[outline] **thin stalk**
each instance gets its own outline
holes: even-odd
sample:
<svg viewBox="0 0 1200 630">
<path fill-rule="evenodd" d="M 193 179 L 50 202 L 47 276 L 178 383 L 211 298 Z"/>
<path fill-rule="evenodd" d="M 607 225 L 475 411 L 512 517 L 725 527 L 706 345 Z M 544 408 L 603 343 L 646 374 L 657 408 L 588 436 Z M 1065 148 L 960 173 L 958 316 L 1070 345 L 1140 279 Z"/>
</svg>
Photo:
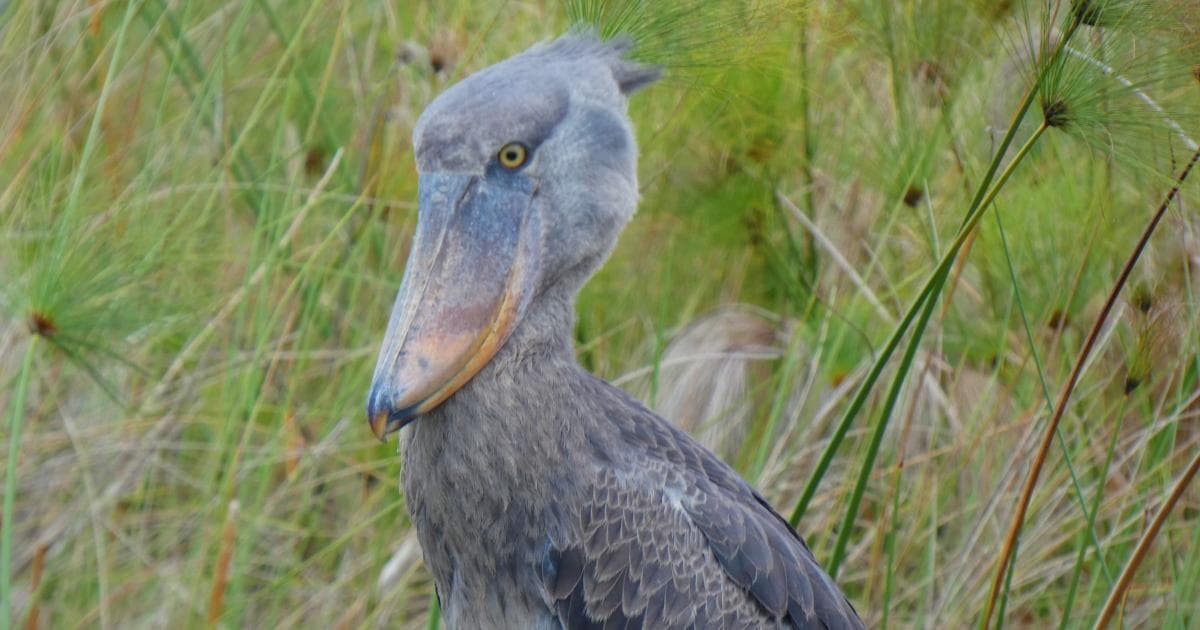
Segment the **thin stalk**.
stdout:
<svg viewBox="0 0 1200 630">
<path fill-rule="evenodd" d="M 1017 152 L 989 190 L 980 195 L 979 200 L 965 219 L 963 226 L 949 250 L 943 255 L 934 271 L 900 322 L 894 330 L 886 345 L 857 391 L 807 485 L 789 520 L 795 527 L 807 508 L 850 425 L 863 406 L 873 384 L 877 380 L 911 324 L 926 301 L 935 299 L 942 286 L 959 250 L 977 225 L 986 210 L 1048 127 L 1043 122 Z M 910 345 L 919 345 L 927 318 L 923 317 L 921 326 L 915 330 Z M 886 406 L 882 421 L 876 426 L 876 432 L 881 433 L 886 427 L 892 406 Z M 867 464 L 873 463 L 874 457 L 870 455 Z M 902 379 L 904 373 L 900 372 L 896 379 Z M 853 502 L 849 508 L 857 509 Z"/>
<path fill-rule="evenodd" d="M 12 543 L 13 537 L 17 467 L 20 451 L 21 436 L 24 423 L 26 399 L 39 335 L 31 335 L 18 377 L 9 423 L 9 438 L 3 502 L 3 519 L 0 523 L 0 628 L 8 629 L 11 618 Z"/>
<path fill-rule="evenodd" d="M 1127 396 L 1121 405 L 1109 444 L 1106 455 L 1092 503 L 1092 509 L 1089 516 L 1088 529 L 1094 534 L 1095 517 L 1098 513 L 1104 493 L 1105 485 L 1115 453 L 1129 398 Z M 1067 630 L 1073 605 L 1082 571 L 1087 546 L 1086 541 L 1081 540 L 1067 595 L 1064 601 L 1063 610 L 1063 616 L 1059 626 L 1059 630 Z M 1096 554 L 1103 564 L 1102 550 L 1098 549 Z"/>
<path fill-rule="evenodd" d="M 316 93 L 304 72 L 296 72 L 291 75 L 297 82 L 300 88 L 300 92 L 311 111 L 309 126 L 310 130 L 319 129 L 323 137 L 322 141 L 331 146 L 339 146 L 342 140 L 335 136 L 336 126 L 328 118 L 327 109 L 322 107 Z M 266 0 L 257 0 L 256 3 L 264 15 L 279 41 L 284 45 L 285 49 L 291 46 L 295 38 L 294 34 L 288 32 L 279 19 L 277 14 Z M 341 178 L 348 181 L 346 177 Z"/>
<path fill-rule="evenodd" d="M 927 619 L 925 611 L 933 608 L 938 575 L 937 571 L 938 561 L 938 546 L 939 502 L 938 493 L 936 489 L 939 485 L 939 473 L 935 470 L 930 477 L 932 490 L 929 497 L 929 527 L 927 531 L 928 551 L 923 573 L 920 577 L 925 604 L 914 627 L 927 627 L 932 623 Z"/>
<path fill-rule="evenodd" d="M 900 340 L 925 300 L 927 291 L 922 291 L 917 297 L 905 316 L 894 330 L 882 352 L 857 390 L 855 396 L 831 437 L 829 443 L 811 475 L 803 493 L 789 517 L 790 524 L 795 528 L 806 511 L 837 450 L 849 429 L 851 423 L 865 403 L 871 387 L 878 379 L 891 355 L 899 344 Z"/>
<path fill-rule="evenodd" d="M 200 89 L 208 82 L 203 65 L 194 49 L 187 39 L 182 26 L 164 0 L 155 0 L 159 10 L 158 18 L 164 20 L 175 42 L 175 47 L 161 34 L 155 39 L 173 66 L 177 64 L 185 68 L 185 72 L 173 72 L 190 99 L 200 102 Z M 251 183 L 260 181 L 256 167 L 247 154 L 241 150 L 240 144 L 234 134 L 226 132 L 217 117 L 209 107 L 199 106 L 200 114 L 206 117 L 208 123 L 222 130 L 222 146 L 227 147 L 227 155 L 230 159 L 230 167 L 237 181 Z M 260 218 L 264 213 L 264 194 L 258 188 L 248 187 L 241 190 L 256 218 Z M 139 7 L 139 13 L 150 29 L 156 29 L 155 20 Z"/>
<path fill-rule="evenodd" d="M 998 210 L 994 215 L 1014 293 L 1018 311 L 1030 350 L 1031 356 L 1037 371 L 1047 413 L 1052 413 L 1053 408 L 1052 396 L 1046 376 L 1044 364 L 1037 349 L 1013 265 L 1001 216 Z M 1094 513 L 1089 511 L 1082 487 L 1079 481 L 1067 443 L 1060 432 L 1056 432 L 1057 442 L 1062 452 L 1080 509 L 1089 525 L 1090 540 L 1094 547 L 1104 576 L 1111 586 L 1113 577 L 1103 557 L 1101 544 L 1094 528 Z"/>
<path fill-rule="evenodd" d="M 879 627 L 885 630 L 889 627 L 892 599 L 894 588 L 896 544 L 896 525 L 898 521 L 900 502 L 900 491 L 903 468 L 903 457 L 896 463 L 893 487 L 891 511 L 889 515 L 888 529 L 885 536 L 884 545 L 887 566 L 884 575 L 884 587 L 882 613 L 882 619 Z"/>
<path fill-rule="evenodd" d="M 776 432 L 779 420 L 782 416 L 787 405 L 792 383 L 796 378 L 796 372 L 800 363 L 799 358 L 803 353 L 799 350 L 802 339 L 801 335 L 793 333 L 793 338 L 788 347 L 773 398 L 767 420 L 750 468 L 746 474 L 746 479 L 752 479 L 757 484 L 761 482 L 761 476 L 772 451 L 772 447 L 776 445 Z"/>
<path fill-rule="evenodd" d="M 892 493 L 891 511 L 886 516 L 886 533 L 884 539 L 884 545 L 887 565 L 884 574 L 884 589 L 882 611 L 882 619 L 879 627 L 885 630 L 889 627 L 889 613 L 891 609 L 895 583 L 896 542 L 898 517 L 900 513 L 900 495 L 907 454 L 906 449 L 919 403 L 919 396 L 911 396 L 908 411 L 898 439 Z M 921 373 L 918 377 L 918 382 L 924 382 L 933 362 L 927 359 Z"/>
<path fill-rule="evenodd" d="M 1118 579 L 1092 629 L 1099 630 L 1107 627 L 1118 606 L 1123 599 L 1136 571 L 1147 554 L 1167 518 L 1200 469 L 1200 452 L 1197 452 L 1184 472 L 1175 483 L 1166 501 L 1156 514 L 1149 527 L 1139 540 L 1137 545 L 1122 571 Z"/>
<path fill-rule="evenodd" d="M 934 289 L 934 281 L 939 274 L 935 273 L 912 304 L 856 392 L 855 396 L 831 438 L 788 521 L 795 526 L 803 516 L 841 443 L 870 392 L 928 294 L 940 291 L 941 283 Z M 965 216 L 956 241 L 938 266 L 949 266 L 967 238 L 983 212 L 1031 146 L 1046 129 L 1044 122 L 1005 170 L 996 186 L 992 186 L 1004 157 L 1014 141 L 1018 128 L 1032 106 L 1052 64 L 1044 64 L 1037 79 L 1027 91 L 994 155 Z M 1074 19 L 1049 59 L 1057 58 L 1080 26 L 1079 19 Z M 918 341 L 924 330 L 919 330 L 916 337 Z"/>
<path fill-rule="evenodd" d="M 906 81 L 902 70 L 896 43 L 896 34 L 893 26 L 895 19 L 892 2 L 883 2 L 879 4 L 885 13 L 883 17 L 884 37 L 886 44 L 890 73 L 891 93 L 896 119 L 897 135 L 903 138 L 908 122 L 908 111 L 906 98 L 903 90 Z"/>
<path fill-rule="evenodd" d="M 801 174 L 804 187 L 805 205 L 809 216 L 815 221 L 818 217 L 815 199 L 815 178 L 813 172 L 813 164 L 816 154 L 815 137 L 811 112 L 809 58 L 809 9 L 803 9 L 801 14 L 799 48 L 800 110 L 803 128 L 803 147 L 804 161 L 801 168 Z M 815 238 L 810 230 L 807 238 L 806 265 L 810 285 L 815 285 L 818 275 L 818 261 Z"/>
<path fill-rule="evenodd" d="M 440 627 L 441 612 L 440 605 L 436 591 L 434 591 L 430 596 L 429 613 L 427 625 L 427 630 L 438 630 Z"/>
<path fill-rule="evenodd" d="M 65 206 L 69 211 L 75 211 L 78 207 L 89 165 L 97 145 L 106 105 L 111 94 L 125 40 L 125 36 L 137 3 L 132 3 L 126 7 L 124 19 L 116 35 L 113 51 L 95 107 L 91 123 L 82 150 Z"/>
<path fill-rule="evenodd" d="M 998 616 L 996 630 L 1002 630 L 1004 625 L 1004 615 L 1008 605 L 1011 591 L 1011 587 L 1015 565 L 1010 565 L 1005 577 L 1004 588 L 1000 598 Z M 1020 540 L 1018 538 L 1016 549 L 1019 549 Z"/>
<path fill-rule="evenodd" d="M 897 376 L 888 391 L 883 410 L 877 423 L 857 480 L 852 492 L 838 535 L 828 568 L 830 576 L 836 578 L 841 563 L 843 559 L 853 525 L 882 442 L 886 427 L 903 385 L 907 381 L 902 377 L 908 373 L 919 346 L 915 339 L 907 347 L 902 357 Z M 924 328 L 933 312 L 936 300 L 931 297 L 925 300 L 925 305 L 918 322 L 918 330 Z M 941 272 L 934 278 L 944 281 L 948 268 Z"/>
<path fill-rule="evenodd" d="M 207 627 L 212 628 L 217 627 L 225 608 L 224 603 L 229 581 L 229 569 L 233 554 L 237 531 L 236 525 L 239 507 L 239 503 L 236 499 L 229 502 L 225 522 L 222 530 L 221 543 L 214 571 L 214 575 L 210 592 L 209 605 L 206 620 Z"/>
<path fill-rule="evenodd" d="M 998 565 L 982 626 L 986 630 L 990 621 L 1008 563 L 1047 455 L 1072 394 L 1084 367 L 1132 271 L 1161 220 L 1200 157 L 1200 150 L 1192 156 L 1144 230 L 1134 250 L 1128 258 L 1101 311 L 1097 317 L 1077 358 L 1067 382 L 1064 386 L 1031 467 L 998 560 Z"/>
</svg>

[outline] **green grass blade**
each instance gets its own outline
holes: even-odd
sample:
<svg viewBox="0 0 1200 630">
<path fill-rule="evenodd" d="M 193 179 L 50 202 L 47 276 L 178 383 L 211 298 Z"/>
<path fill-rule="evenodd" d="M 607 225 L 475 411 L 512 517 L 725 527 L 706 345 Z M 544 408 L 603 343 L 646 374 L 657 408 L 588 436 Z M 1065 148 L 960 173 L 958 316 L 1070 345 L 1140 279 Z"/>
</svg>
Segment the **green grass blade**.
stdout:
<svg viewBox="0 0 1200 630">
<path fill-rule="evenodd" d="M 872 387 L 879 377 L 893 353 L 927 299 L 935 298 L 944 285 L 949 270 L 962 247 L 987 208 L 999 193 L 1020 164 L 1047 129 L 1043 123 L 1031 136 L 1012 158 L 991 189 L 979 196 L 980 203 L 976 204 L 966 218 L 964 224 L 950 250 L 942 257 L 934 271 L 893 331 L 885 347 L 875 361 L 843 416 L 809 481 L 789 520 L 795 526 L 802 517 L 818 486 L 851 424 L 865 403 Z M 919 344 L 924 330 L 923 325 L 914 331 L 910 344 Z M 887 425 L 882 422 L 876 431 L 882 431 Z M 896 378 L 901 379 L 905 376 L 901 372 Z"/>
<path fill-rule="evenodd" d="M 17 465 L 20 455 L 21 436 L 24 424 L 26 399 L 39 337 L 33 334 L 29 340 L 17 379 L 9 422 L 9 434 L 3 502 L 3 520 L 0 529 L 0 624 L 7 628 L 11 619 L 12 567 L 12 547 L 14 526 Z"/>
<path fill-rule="evenodd" d="M 883 409 L 877 422 L 866 453 L 863 457 L 860 472 L 850 497 L 828 566 L 828 570 L 831 576 L 836 577 L 845 554 L 850 534 L 853 529 L 860 505 L 894 407 L 920 344 L 918 338 L 926 326 L 938 302 L 932 298 L 927 298 L 918 320 L 913 339 L 908 344 L 884 403 Z M 935 279 L 935 284 L 943 284 L 950 268 L 945 267 Z"/>
<path fill-rule="evenodd" d="M 887 343 L 856 392 L 855 396 L 840 421 L 789 518 L 791 525 L 796 526 L 808 507 L 851 425 L 865 403 L 870 392 L 928 294 L 933 293 L 934 280 L 941 274 L 935 271 L 893 332 Z M 1041 69 L 1037 80 L 1027 91 L 993 156 L 983 178 L 978 184 L 975 195 L 964 217 L 958 238 L 940 266 L 948 267 L 984 210 L 1003 186 L 1015 167 L 1045 130 L 1045 124 L 1041 125 L 1027 144 L 1013 159 L 993 188 L 992 183 L 999 171 L 1005 155 L 1014 142 L 1018 129 L 1032 106 L 1052 64 L 1047 62 Z M 1078 20 L 1073 20 L 1049 58 L 1052 61 L 1062 55 L 1064 48 L 1080 27 Z M 920 341 L 919 331 L 915 338 Z"/>
</svg>

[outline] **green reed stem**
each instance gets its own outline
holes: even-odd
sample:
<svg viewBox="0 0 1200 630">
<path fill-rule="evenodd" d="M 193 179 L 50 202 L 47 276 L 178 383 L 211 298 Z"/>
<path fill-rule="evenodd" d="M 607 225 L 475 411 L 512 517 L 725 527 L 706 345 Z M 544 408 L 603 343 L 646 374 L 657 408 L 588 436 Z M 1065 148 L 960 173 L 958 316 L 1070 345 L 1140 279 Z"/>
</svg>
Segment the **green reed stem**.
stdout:
<svg viewBox="0 0 1200 630">
<path fill-rule="evenodd" d="M 836 451 L 853 420 L 864 405 L 872 385 L 877 381 L 887 363 L 925 302 L 936 299 L 960 250 L 988 207 L 1048 127 L 1044 122 L 1017 152 L 991 188 L 979 196 L 978 202 L 974 204 L 950 249 L 943 255 L 934 271 L 894 330 L 886 345 L 857 391 L 855 397 L 845 413 L 805 490 L 789 520 L 795 526 L 807 508 Z M 914 332 L 911 344 L 919 344 L 927 319 L 923 318 L 922 323 Z M 890 416 L 891 406 L 884 409 L 884 419 L 876 428 L 877 434 L 886 428 L 886 418 Z M 870 473 L 869 467 L 864 467 L 858 484 L 866 484 L 862 479 Z M 873 464 L 874 456 L 870 454 L 865 464 Z M 852 499 L 850 508 L 857 511 L 857 503 Z M 984 181 L 990 181 L 993 176 L 990 172 Z M 861 499 L 861 490 L 856 488 L 855 492 Z M 1005 150 L 998 150 L 997 155 L 1001 157 Z M 902 381 L 902 371 L 896 381 Z"/>
<path fill-rule="evenodd" d="M 0 629 L 8 630 L 11 618 L 12 546 L 13 539 L 17 465 L 20 453 L 21 436 L 23 431 L 27 393 L 38 339 L 38 335 L 31 335 L 18 377 L 9 423 L 9 439 L 5 479 L 3 505 L 3 519 L 0 523 Z"/>
<path fill-rule="evenodd" d="M 830 575 L 836 577 L 838 567 L 843 559 L 850 534 L 885 433 L 893 411 L 926 327 L 936 304 L 937 295 L 944 284 L 958 252 L 983 215 L 983 211 L 988 207 L 1048 127 L 1044 122 L 1017 152 L 973 215 L 969 216 L 967 223 L 926 284 L 917 300 L 925 305 L 904 354 L 898 371 L 887 393 L 883 409 L 875 428 L 842 522 L 829 566 Z M 911 320 L 912 307 L 906 321 Z M 899 341 L 899 334 L 894 338 Z"/>
<path fill-rule="evenodd" d="M 440 603 L 436 591 L 434 591 L 430 596 L 429 613 L 427 625 L 427 630 L 437 630 L 440 628 L 441 614 Z"/>
<path fill-rule="evenodd" d="M 945 281 L 938 281 L 939 272 L 935 271 L 907 311 L 856 392 L 854 398 L 842 417 L 788 521 L 795 527 L 807 509 L 853 421 L 864 406 L 870 392 L 925 300 L 932 294 L 940 292 Z M 986 173 L 978 185 L 975 197 L 970 205 L 954 244 L 939 264 L 939 268 L 950 266 L 961 247 L 986 208 L 1028 150 L 1024 148 L 1009 164 L 995 187 L 991 185 L 1006 153 L 1014 141 L 1018 129 L 1031 107 L 1053 64 L 1044 63 L 1035 82 L 1027 91 L 995 153 Z M 1065 47 L 1082 24 L 1074 18 L 1048 59 L 1052 61 L 1062 55 Z M 1029 147 L 1044 133 L 1046 126 L 1044 122 L 1025 146 Z M 924 327 L 916 330 L 914 339 L 919 343 Z"/>
</svg>

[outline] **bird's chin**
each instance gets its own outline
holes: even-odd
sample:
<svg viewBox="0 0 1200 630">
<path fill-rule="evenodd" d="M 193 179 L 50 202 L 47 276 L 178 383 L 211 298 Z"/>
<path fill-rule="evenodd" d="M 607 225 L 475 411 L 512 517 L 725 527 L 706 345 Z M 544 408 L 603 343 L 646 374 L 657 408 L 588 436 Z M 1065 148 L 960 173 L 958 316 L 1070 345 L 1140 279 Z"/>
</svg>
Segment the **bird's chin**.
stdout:
<svg viewBox="0 0 1200 630">
<path fill-rule="evenodd" d="M 531 203 L 532 191 L 518 186 L 498 186 L 470 175 L 438 174 L 421 176 L 421 200 L 416 236 L 379 358 L 367 406 L 368 420 L 373 433 L 381 439 L 437 407 L 472 379 L 494 357 L 515 329 L 536 287 L 538 275 L 540 227 Z"/>
</svg>

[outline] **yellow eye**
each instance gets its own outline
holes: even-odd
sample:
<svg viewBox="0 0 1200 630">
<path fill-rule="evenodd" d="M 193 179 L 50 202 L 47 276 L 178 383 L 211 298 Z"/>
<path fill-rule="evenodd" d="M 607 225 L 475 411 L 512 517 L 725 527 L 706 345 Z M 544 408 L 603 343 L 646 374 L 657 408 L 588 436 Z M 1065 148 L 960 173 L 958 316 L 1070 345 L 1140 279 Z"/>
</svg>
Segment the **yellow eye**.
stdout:
<svg viewBox="0 0 1200 630">
<path fill-rule="evenodd" d="M 526 163 L 528 155 L 527 147 L 523 144 L 518 142 L 512 142 L 502 147 L 497 156 L 498 161 L 503 168 L 510 170 L 514 170 L 521 167 Z"/>
</svg>

